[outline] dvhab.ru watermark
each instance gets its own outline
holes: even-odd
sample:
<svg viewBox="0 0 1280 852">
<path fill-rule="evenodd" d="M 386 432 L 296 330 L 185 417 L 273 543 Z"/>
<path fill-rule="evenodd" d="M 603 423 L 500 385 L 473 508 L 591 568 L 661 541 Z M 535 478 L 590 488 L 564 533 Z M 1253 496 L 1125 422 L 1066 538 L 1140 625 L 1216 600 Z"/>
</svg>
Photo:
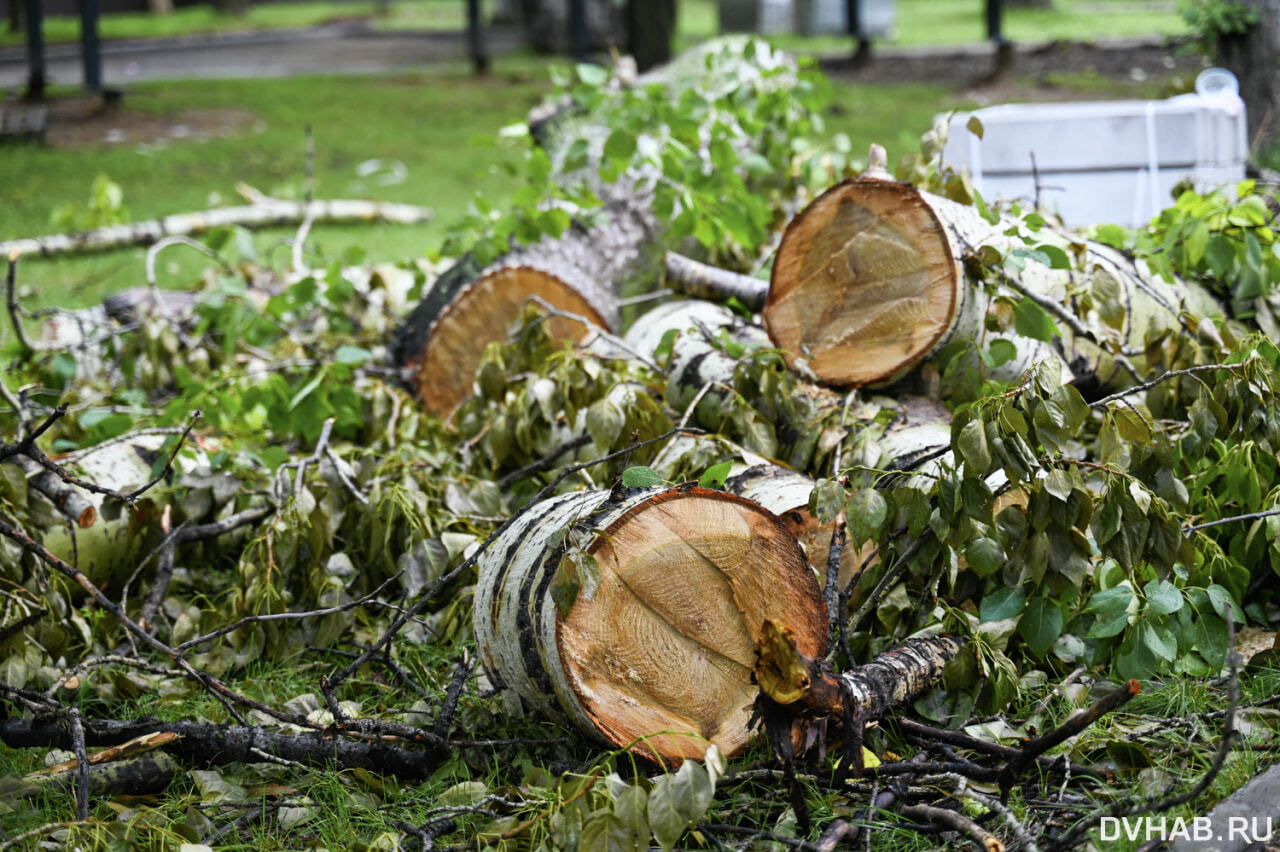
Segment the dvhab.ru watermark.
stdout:
<svg viewBox="0 0 1280 852">
<path fill-rule="evenodd" d="M 1102 817 L 1099 827 L 1101 841 L 1125 840 L 1148 842 L 1155 840 L 1205 842 L 1242 842 L 1248 844 L 1270 841 L 1273 837 L 1273 818 L 1269 816 L 1233 816 L 1215 817 L 1203 816 L 1190 818 L 1158 816 L 1137 817 Z"/>
</svg>

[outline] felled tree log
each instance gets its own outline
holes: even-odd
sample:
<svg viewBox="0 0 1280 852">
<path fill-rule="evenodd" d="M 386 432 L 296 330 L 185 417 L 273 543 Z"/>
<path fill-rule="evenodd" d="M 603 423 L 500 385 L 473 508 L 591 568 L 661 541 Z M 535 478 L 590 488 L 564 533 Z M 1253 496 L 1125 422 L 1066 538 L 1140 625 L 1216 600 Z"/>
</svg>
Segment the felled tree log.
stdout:
<svg viewBox="0 0 1280 852">
<path fill-rule="evenodd" d="M 506 339 L 509 327 L 529 300 L 536 297 L 561 312 L 581 317 L 583 321 L 557 316 L 548 320 L 550 333 L 557 340 L 578 340 L 588 331 L 588 323 L 610 331 L 620 325 L 618 292 L 630 281 L 645 277 L 654 268 L 645 236 L 657 227 L 648 204 L 638 198 L 616 200 L 608 205 L 608 221 L 589 228 L 574 224 L 558 239 L 546 238 L 510 253 L 484 269 L 468 257 L 441 275 L 407 319 L 394 344 L 396 359 L 412 369 L 417 394 L 429 411 L 446 417 L 472 393 L 475 374 L 485 347 L 491 341 Z"/>
<path fill-rule="evenodd" d="M 299 224 L 308 218 L 322 222 L 345 222 L 374 221 L 401 224 L 410 224 L 425 221 L 434 214 L 428 209 L 407 204 L 339 199 L 304 202 L 264 197 L 252 204 L 176 214 L 159 219 L 104 227 L 85 232 L 13 240 L 0 242 L 0 256 L 10 256 L 12 252 L 46 257 L 104 251 L 132 245 L 150 245 L 165 237 L 202 234 L 219 227 L 236 226 L 252 229 Z"/>
<path fill-rule="evenodd" d="M 1003 233 L 1017 222 L 1006 217 L 992 225 L 973 208 L 892 181 L 861 177 L 837 184 L 808 206 L 789 224 L 776 257 L 763 318 L 771 337 L 793 365 L 800 361 L 828 384 L 839 387 L 876 386 L 896 380 L 955 340 L 970 339 L 984 347 L 994 335 L 986 327 L 992 301 L 978 272 L 981 249 L 988 246 L 1003 254 L 1026 245 Z M 1060 356 L 1079 382 L 1093 380 L 1104 390 L 1135 384 L 1144 369 L 1141 353 L 1150 337 L 1183 331 L 1181 311 L 1205 317 L 1222 314 L 1222 308 L 1199 286 L 1186 282 L 1166 283 L 1140 263 L 1100 244 L 1077 241 L 1044 229 L 1043 242 L 1082 252 L 1084 272 L 1052 268 L 1031 260 L 1015 278 L 999 283 L 1004 293 L 1024 295 L 1049 310 L 1062 335 L 1053 345 L 1016 337 L 1019 357 L 1011 367 L 1015 373 L 1041 357 Z"/>
<path fill-rule="evenodd" d="M 749 349 L 772 348 L 767 335 L 760 327 L 741 320 L 724 306 L 696 299 L 668 302 L 640 317 L 626 333 L 627 345 L 648 354 L 670 333 L 674 332 L 664 401 L 679 415 L 695 402 L 693 423 L 713 431 L 722 425 L 727 401 L 738 391 L 735 376 L 740 361 L 715 342 L 718 337 Z M 950 413 L 942 404 L 920 397 L 905 396 L 897 400 L 876 396 L 847 407 L 842 397 L 821 386 L 800 382 L 793 391 L 808 400 L 810 423 L 775 424 L 784 429 L 816 431 L 824 427 L 820 421 L 840 421 L 860 450 L 856 463 L 896 470 L 913 470 L 921 460 L 935 457 L 950 445 Z M 884 415 L 885 409 L 893 409 L 893 415 Z"/>
<path fill-rule="evenodd" d="M 651 289 L 661 273 L 663 250 L 676 247 L 666 220 L 653 214 L 650 184 L 657 176 L 646 170 L 628 170 L 610 185 L 595 179 L 593 167 L 565 173 L 565 154 L 575 139 L 588 139 L 588 161 L 598 158 L 610 129 L 588 115 L 576 114 L 572 104 L 557 104 L 537 125 L 536 136 L 552 160 L 556 180 L 567 184 L 584 179 L 605 203 L 604 210 L 587 224 L 577 220 L 558 238 L 545 237 L 526 247 L 515 249 L 485 267 L 466 257 L 435 282 L 399 332 L 391 350 L 396 361 L 409 368 L 416 393 L 428 410 L 446 417 L 472 392 L 474 376 L 486 344 L 505 338 L 522 305 L 535 295 L 560 311 L 576 315 L 608 331 L 620 331 L 619 297 Z M 744 85 L 779 87 L 794 84 L 794 76 L 762 77 L 759 66 L 778 54 L 746 56 L 740 41 L 721 39 L 698 46 L 661 68 L 634 80 L 633 86 L 665 85 L 673 100 L 690 91 Z M 559 340 L 578 341 L 586 330 L 584 323 L 559 317 L 550 326 Z M 712 80 L 705 59 L 716 52 L 729 52 L 738 49 L 733 70 L 720 69 Z"/>
<path fill-rule="evenodd" d="M 765 621 L 785 625 L 804 654 L 821 657 L 827 643 L 826 618 L 816 582 L 795 539 L 780 520 L 752 502 L 724 492 L 685 488 L 575 492 L 526 508 L 479 560 L 474 619 L 478 649 L 485 666 L 536 709 L 566 718 L 598 739 L 663 758 L 700 757 L 711 742 L 728 755 L 737 752 L 748 739 L 750 708 L 758 691 L 752 675 Z"/>
</svg>

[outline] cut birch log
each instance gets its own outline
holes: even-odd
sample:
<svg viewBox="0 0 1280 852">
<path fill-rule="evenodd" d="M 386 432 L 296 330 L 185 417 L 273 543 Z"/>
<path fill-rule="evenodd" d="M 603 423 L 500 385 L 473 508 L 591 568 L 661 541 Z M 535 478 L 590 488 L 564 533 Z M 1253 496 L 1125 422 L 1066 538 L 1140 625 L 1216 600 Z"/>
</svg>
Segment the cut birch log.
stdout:
<svg viewBox="0 0 1280 852">
<path fill-rule="evenodd" d="M 854 443 L 849 456 L 849 464 L 893 471 L 915 471 L 927 462 L 950 456 L 950 412 L 938 402 L 915 397 L 904 397 L 898 400 L 877 397 L 851 411 L 850 433 Z M 810 563 L 824 584 L 833 528 L 833 522 L 822 523 L 810 512 L 810 499 L 815 483 L 808 476 L 780 465 L 753 465 L 726 480 L 725 489 L 758 503 L 781 518 L 803 546 Z M 841 556 L 838 583 L 842 589 L 852 582 L 875 547 L 872 542 L 860 547 L 847 547 Z"/>
<path fill-rule="evenodd" d="M 473 390 L 474 374 L 487 343 L 504 339 L 524 304 L 535 295 L 557 310 L 582 317 L 585 323 L 559 317 L 551 327 L 557 339 L 578 342 L 591 324 L 610 332 L 620 331 L 620 298 L 650 290 L 661 275 L 663 252 L 684 240 L 671 236 L 668 218 L 654 215 L 651 185 L 661 176 L 651 167 L 632 169 L 608 185 L 598 179 L 593 165 L 566 171 L 567 153 L 576 139 L 587 140 L 588 163 L 597 162 L 611 129 L 591 114 L 576 112 L 572 104 L 560 103 L 535 123 L 537 138 L 553 163 L 553 179 L 566 185 L 584 181 L 604 202 L 603 215 L 593 215 L 591 225 L 577 220 L 558 238 L 545 237 L 526 247 L 515 249 L 485 267 L 466 257 L 433 284 L 396 337 L 391 350 L 396 361 L 409 369 L 414 390 L 429 411 L 447 417 Z M 665 86 L 673 100 L 695 91 L 712 100 L 723 90 L 751 86 L 771 90 L 795 85 L 795 75 L 764 72 L 769 67 L 794 67 L 793 60 L 775 51 L 758 50 L 749 54 L 744 39 L 717 39 L 687 51 L 670 64 L 633 80 L 633 87 Z M 707 60 L 713 53 L 727 58 L 713 73 Z M 646 134 L 648 142 L 661 147 L 661 135 Z M 744 146 L 752 135 L 743 130 Z"/>
<path fill-rule="evenodd" d="M 167 236 L 187 236 L 201 234 L 220 227 L 235 226 L 251 229 L 295 225 L 309 219 L 315 222 L 380 222 L 398 224 L 412 224 L 428 220 L 434 215 L 430 209 L 406 204 L 349 199 L 320 200 L 304 202 L 264 197 L 252 204 L 176 214 L 158 219 L 104 227 L 85 232 L 12 240 L 0 243 L 0 256 L 8 256 L 15 250 L 21 254 L 47 257 L 103 251 L 134 245 L 150 245 Z"/>
<path fill-rule="evenodd" d="M 770 336 L 793 366 L 801 362 L 828 384 L 839 387 L 878 386 L 899 378 L 955 340 L 970 339 L 983 348 L 1001 332 L 988 331 L 988 315 L 994 304 L 986 285 L 995 283 L 1003 293 L 1031 299 L 1051 314 L 1062 336 L 1052 344 L 1015 336 L 1019 357 L 1004 369 L 1013 376 L 1041 357 L 1060 357 L 1078 381 L 1095 381 L 1101 389 L 1120 388 L 1136 382 L 1145 369 L 1142 353 L 1150 339 L 1184 330 L 1183 311 L 1199 316 L 1221 315 L 1222 307 L 1197 284 L 1164 281 L 1137 261 L 1105 246 L 1042 230 L 1043 241 L 1082 254 L 1084 271 L 1055 269 L 1031 260 L 1016 278 L 986 283 L 974 271 L 979 251 L 988 246 L 1003 255 L 1026 245 L 1004 232 L 1018 223 L 1007 217 L 992 225 L 973 208 L 892 181 L 863 177 L 836 184 L 806 208 L 789 224 L 778 251 L 763 315 Z"/>
<path fill-rule="evenodd" d="M 551 335 L 555 340 L 578 341 L 593 326 L 607 330 L 617 329 L 621 317 L 618 293 L 629 281 L 645 279 L 654 267 L 646 237 L 656 227 L 647 204 L 623 200 L 608 205 L 608 221 L 590 228 L 574 224 L 557 239 L 546 238 L 508 254 L 484 269 L 467 257 L 438 278 L 401 328 L 392 348 L 397 361 L 410 368 L 417 395 L 429 411 L 446 417 L 473 393 L 474 378 L 487 344 L 505 339 L 525 304 L 536 297 L 555 310 L 578 317 L 554 316 L 548 320 Z"/>
<path fill-rule="evenodd" d="M 826 617 L 817 584 L 798 544 L 780 520 L 753 502 L 724 492 L 682 488 L 579 492 L 556 497 L 525 509 L 480 558 L 473 611 L 478 649 L 487 668 L 537 710 L 570 719 L 580 729 L 610 743 L 666 759 L 701 757 L 711 742 L 730 755 L 748 741 L 751 708 L 758 690 L 751 677 L 765 621 L 785 625 L 805 655 L 822 656 L 827 642 Z"/>
</svg>

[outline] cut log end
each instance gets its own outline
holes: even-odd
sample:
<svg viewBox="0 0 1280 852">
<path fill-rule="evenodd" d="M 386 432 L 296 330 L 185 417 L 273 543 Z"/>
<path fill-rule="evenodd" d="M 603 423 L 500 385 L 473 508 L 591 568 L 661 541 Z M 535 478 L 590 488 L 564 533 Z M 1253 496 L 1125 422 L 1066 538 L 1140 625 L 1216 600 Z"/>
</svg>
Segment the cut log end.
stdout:
<svg viewBox="0 0 1280 852">
<path fill-rule="evenodd" d="M 801 360 L 826 383 L 840 387 L 875 385 L 895 379 L 928 354 L 949 330 L 959 306 L 963 274 L 937 215 L 910 185 L 862 177 L 837 184 L 804 210 L 788 227 L 778 251 L 763 317 L 771 337 L 792 365 Z"/>
<path fill-rule="evenodd" d="M 536 268 L 519 266 L 497 269 L 479 278 L 458 295 L 436 319 L 426 344 L 419 357 L 410 357 L 407 362 L 415 370 L 418 395 L 430 412 L 447 417 L 472 394 L 473 382 L 486 346 L 490 341 L 507 339 L 509 325 L 517 319 L 524 305 L 536 296 L 557 310 L 578 315 L 605 329 L 609 325 L 593 304 L 577 290 L 556 276 Z M 547 319 L 549 332 L 554 340 L 579 341 L 588 330 L 582 322 L 561 317 Z"/>
<path fill-rule="evenodd" d="M 758 691 L 752 677 L 758 647 L 769 622 L 784 625 L 804 653 L 822 655 L 827 640 L 825 617 L 815 580 L 795 542 L 775 517 L 748 501 L 724 493 L 695 489 L 659 495 L 620 517 L 599 535 L 589 550 L 601 570 L 599 587 L 588 592 L 584 589 L 560 624 L 559 645 L 566 676 L 586 714 L 611 742 L 665 758 L 701 757 L 710 742 L 732 755 L 747 741 L 751 708 Z"/>
</svg>

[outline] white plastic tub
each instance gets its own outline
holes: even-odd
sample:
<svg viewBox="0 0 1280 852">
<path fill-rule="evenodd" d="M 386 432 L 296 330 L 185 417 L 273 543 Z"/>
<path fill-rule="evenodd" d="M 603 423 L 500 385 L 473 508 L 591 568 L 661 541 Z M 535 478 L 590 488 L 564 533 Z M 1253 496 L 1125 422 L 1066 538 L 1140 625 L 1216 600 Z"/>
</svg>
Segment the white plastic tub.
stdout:
<svg viewBox="0 0 1280 852">
<path fill-rule="evenodd" d="M 1031 201 L 1036 197 L 1037 170 L 1041 203 L 1058 212 L 1070 226 L 1109 222 L 1139 226 L 1171 203 L 1174 186 L 1189 177 L 1200 191 L 1242 180 L 1248 148 L 1244 104 L 1232 90 L 1205 95 L 1185 95 L 1165 100 L 1003 105 L 975 111 L 985 130 L 981 139 L 967 129 L 970 113 L 952 116 L 944 157 L 947 165 L 969 167 L 975 186 L 987 200 L 998 198 Z"/>
</svg>

